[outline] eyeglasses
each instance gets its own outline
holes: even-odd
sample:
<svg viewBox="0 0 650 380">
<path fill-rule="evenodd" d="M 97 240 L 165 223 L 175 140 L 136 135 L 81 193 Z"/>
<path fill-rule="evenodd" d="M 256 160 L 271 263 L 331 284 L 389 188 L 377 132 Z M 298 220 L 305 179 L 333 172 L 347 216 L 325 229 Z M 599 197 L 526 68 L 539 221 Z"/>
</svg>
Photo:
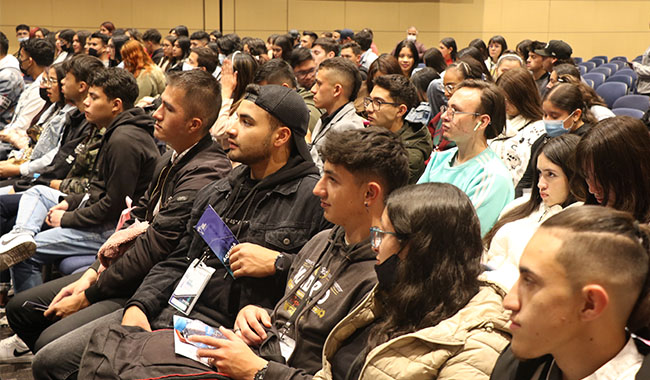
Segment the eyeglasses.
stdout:
<svg viewBox="0 0 650 380">
<path fill-rule="evenodd" d="M 47 88 L 50 87 L 56 83 L 58 81 L 48 78 L 43 78 L 42 81 L 43 85 Z"/>
<path fill-rule="evenodd" d="M 370 237 L 371 247 L 374 249 L 379 249 L 379 247 L 385 236 L 386 235 L 392 235 L 396 237 L 398 236 L 396 232 L 394 232 L 384 231 L 377 227 L 371 227 L 370 230 Z"/>
<path fill-rule="evenodd" d="M 395 103 L 387 102 L 383 100 L 376 98 L 365 97 L 363 101 L 364 107 L 368 107 L 371 103 L 373 106 L 373 110 L 379 111 L 382 105 L 387 105 L 398 106 L 402 105 L 399 103 Z"/>
<path fill-rule="evenodd" d="M 480 113 L 472 112 L 468 112 L 458 111 L 451 107 L 445 106 L 444 105 L 440 107 L 441 116 L 445 115 L 445 113 L 448 113 L 449 120 L 452 121 L 454 120 L 454 116 L 457 114 L 464 114 L 469 115 L 478 116 L 482 115 Z"/>
<path fill-rule="evenodd" d="M 453 92 L 456 86 L 455 84 L 448 84 L 443 86 L 446 92 L 451 93 Z"/>
<path fill-rule="evenodd" d="M 298 77 L 304 77 L 313 73 L 316 71 L 316 67 L 313 67 L 313 68 L 305 70 L 297 71 L 294 72 L 295 76 Z"/>
</svg>

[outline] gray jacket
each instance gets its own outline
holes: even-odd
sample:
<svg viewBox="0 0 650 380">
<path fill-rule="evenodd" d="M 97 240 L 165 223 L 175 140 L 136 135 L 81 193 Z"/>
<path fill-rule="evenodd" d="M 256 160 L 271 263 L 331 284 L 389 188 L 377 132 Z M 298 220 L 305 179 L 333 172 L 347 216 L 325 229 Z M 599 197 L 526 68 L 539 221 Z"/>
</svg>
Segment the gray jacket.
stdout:
<svg viewBox="0 0 650 380">
<path fill-rule="evenodd" d="M 21 94 L 24 88 L 24 82 L 19 68 L 19 64 L 17 59 L 11 55 L 8 55 L 0 60 L 0 129 L 10 122 L 13 116 L 16 105 Z"/>
<path fill-rule="evenodd" d="M 333 118 L 328 124 L 324 125 L 322 123 L 322 117 L 317 123 L 312 134 L 312 140 L 310 146 L 310 152 L 313 160 L 322 175 L 323 169 L 323 161 L 320 152 L 320 150 L 325 143 L 327 135 L 330 131 L 343 131 L 353 129 L 359 129 L 364 128 L 364 119 L 357 115 L 355 109 L 353 102 L 348 102 Z"/>
</svg>

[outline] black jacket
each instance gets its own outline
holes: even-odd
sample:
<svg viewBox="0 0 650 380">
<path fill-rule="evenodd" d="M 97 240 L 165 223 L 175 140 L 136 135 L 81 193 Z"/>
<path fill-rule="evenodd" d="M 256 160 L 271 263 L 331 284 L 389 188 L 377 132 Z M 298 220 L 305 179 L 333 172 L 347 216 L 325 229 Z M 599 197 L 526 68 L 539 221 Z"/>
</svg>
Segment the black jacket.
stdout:
<svg viewBox="0 0 650 380">
<path fill-rule="evenodd" d="M 86 298 L 92 303 L 111 298 L 129 298 L 140 284 L 151 268 L 176 248 L 182 236 L 198 191 L 209 183 L 224 177 L 231 171 L 231 164 L 219 144 L 213 142 L 208 133 L 178 161 L 171 164 L 172 149 L 159 159 L 153 178 L 146 193 L 140 200 L 137 207 L 131 211 L 131 220 L 149 221 L 150 225 L 145 232 L 136 239 L 132 247 L 127 250 L 124 255 L 103 272 L 96 283 L 85 291 Z M 154 210 L 160 200 L 159 212 L 154 216 Z M 92 266 L 96 269 L 99 265 L 98 261 Z"/>
<path fill-rule="evenodd" d="M 238 236 L 239 241 L 258 244 L 273 250 L 294 254 L 314 235 L 330 225 L 323 218 L 323 212 L 318 198 L 311 193 L 319 177 L 313 162 L 307 162 L 299 157 L 292 157 L 284 167 L 260 181 L 251 189 L 246 189 L 244 184 L 250 177 L 250 169 L 242 164 L 231 172 L 229 176 L 205 187 L 198 194 L 184 235 L 176 250 L 165 260 L 154 266 L 132 298 L 127 303 L 125 308 L 135 305 L 145 312 L 153 328 L 163 328 L 172 326 L 172 315 L 179 313 L 167 301 L 192 260 L 201 256 L 207 245 L 193 228 L 209 203 L 237 235 L 238 228 L 231 224 L 231 219 L 236 217 L 238 210 L 246 209 L 242 218 L 246 227 Z M 272 308 L 283 293 L 287 271 L 265 278 L 239 278 L 234 281 L 212 252 L 205 263 L 216 269 L 191 312 L 190 317 L 200 319 L 209 324 L 232 326 L 237 313 L 244 305 L 253 304 Z M 239 208 L 231 207 L 239 201 Z"/>
<path fill-rule="evenodd" d="M 97 177 L 91 181 L 88 191 L 90 197 L 85 207 L 78 208 L 84 195 L 80 194 L 69 195 L 65 198 L 69 206 L 68 211 L 64 213 L 61 222 L 61 227 L 72 228 L 85 228 L 104 225 L 109 225 L 117 221 L 121 212 L 125 207 L 125 197 L 130 196 L 135 203 L 144 194 L 151 180 L 157 159 L 160 155 L 153 138 L 153 130 L 154 120 L 141 109 L 136 107 L 125 111 L 116 116 L 107 128 L 102 140 L 95 163 L 97 169 Z"/>
<path fill-rule="evenodd" d="M 522 361 L 518 360 L 512 352 L 509 345 L 498 358 L 490 378 L 492 380 L 544 380 L 548 378 L 550 380 L 561 380 L 561 373 L 559 377 L 557 371 L 553 371 L 549 375 L 549 371 L 554 358 L 550 355 L 546 355 L 538 358 Z M 635 339 L 635 343 L 640 354 L 644 355 L 644 359 L 640 368 L 635 377 L 636 380 L 645 380 L 650 379 L 650 347 L 641 341 Z M 532 376 L 541 368 L 541 374 L 537 377 Z"/>
</svg>

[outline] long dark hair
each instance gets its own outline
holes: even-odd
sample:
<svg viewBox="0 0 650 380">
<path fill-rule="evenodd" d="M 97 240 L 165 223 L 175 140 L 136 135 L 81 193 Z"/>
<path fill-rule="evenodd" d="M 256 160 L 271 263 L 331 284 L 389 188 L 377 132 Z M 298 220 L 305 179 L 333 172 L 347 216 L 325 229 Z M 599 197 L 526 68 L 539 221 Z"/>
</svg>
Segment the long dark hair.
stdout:
<svg viewBox="0 0 650 380">
<path fill-rule="evenodd" d="M 239 100 L 243 97 L 247 85 L 253 83 L 254 78 L 258 65 L 258 64 L 254 57 L 248 53 L 237 51 L 228 57 L 232 63 L 233 72 L 237 71 L 237 84 L 232 94 L 232 98 L 235 102 Z M 232 109 L 236 109 L 236 107 L 232 107 Z"/>
<path fill-rule="evenodd" d="M 420 61 L 418 52 L 414 42 L 406 40 L 402 40 L 397 44 L 393 55 L 397 60 L 399 57 L 399 55 L 402 49 L 405 48 L 409 49 L 413 57 L 414 62 L 409 71 L 408 77 L 418 65 Z"/>
<path fill-rule="evenodd" d="M 543 102 L 548 100 L 556 107 L 570 113 L 578 109 L 582 110 L 581 120 L 584 122 L 592 125 L 598 122 L 589 110 L 584 100 L 583 94 L 578 85 L 567 83 L 560 83 L 547 92 L 543 98 Z"/>
<path fill-rule="evenodd" d="M 452 60 L 456 62 L 457 56 L 457 50 L 458 52 L 456 41 L 451 37 L 446 37 L 441 40 L 440 43 L 444 45 L 444 46 L 448 48 L 452 48 L 452 50 L 450 54 Z"/>
<path fill-rule="evenodd" d="M 604 191 L 603 205 L 607 205 L 612 195 L 615 201 L 609 206 L 615 209 L 630 212 L 638 221 L 646 223 L 650 222 L 650 145 L 650 136 L 646 127 L 640 120 L 626 116 L 617 116 L 600 121 L 583 136 L 577 147 L 576 157 L 581 166 L 583 176 L 588 177 L 589 172 L 593 170 L 593 177 Z M 595 198 L 590 194 L 587 198 L 586 203 L 597 204 Z"/>
<path fill-rule="evenodd" d="M 402 72 L 397 59 L 393 56 L 385 53 L 380 55 L 369 67 L 368 74 L 366 80 L 366 85 L 369 94 L 371 92 L 374 86 L 374 77 L 377 72 L 380 72 L 386 75 L 389 74 L 402 74 Z"/>
<path fill-rule="evenodd" d="M 434 69 L 437 73 L 441 73 L 446 70 L 447 65 L 443 56 L 439 49 L 432 47 L 424 52 L 423 56 L 423 60 L 426 66 Z"/>
<path fill-rule="evenodd" d="M 178 43 L 179 47 L 182 52 L 182 56 L 177 60 L 182 60 L 187 58 L 189 55 L 191 47 L 191 43 L 189 37 L 183 36 L 181 36 L 176 39 L 175 43 Z"/>
<path fill-rule="evenodd" d="M 569 180 L 570 191 L 566 200 L 562 204 L 563 208 L 586 196 L 586 188 L 585 184 L 575 159 L 575 151 L 579 141 L 580 137 L 574 134 L 565 134 L 546 141 L 544 145 L 537 152 L 536 157 L 531 157 L 533 170 L 533 176 L 532 180 L 533 186 L 529 200 L 525 203 L 511 210 L 501 217 L 484 237 L 483 240 L 485 248 L 489 249 L 492 240 L 500 228 L 506 224 L 524 218 L 528 216 L 538 209 L 543 200 L 539 192 L 535 187 L 539 180 L 539 173 L 537 169 L 537 163 L 539 155 L 543 153 L 549 161 L 556 165 L 558 165 Z"/>
<path fill-rule="evenodd" d="M 496 35 L 491 38 L 490 39 L 488 43 L 488 49 L 490 44 L 495 43 L 499 44 L 501 47 L 501 51 L 499 55 L 500 56 L 495 58 L 498 59 L 508 48 L 507 42 L 506 41 L 504 37 L 500 35 Z M 496 63 L 496 59 L 494 62 Z"/>
<path fill-rule="evenodd" d="M 54 64 L 49 68 L 54 70 L 56 74 L 57 78 L 57 82 L 59 91 L 59 101 L 56 103 L 58 108 L 62 108 L 65 105 L 66 101 L 65 97 L 63 93 L 62 85 L 61 80 L 65 77 L 66 73 L 62 62 Z"/>
<path fill-rule="evenodd" d="M 279 35 L 273 42 L 273 44 L 279 46 L 282 50 L 281 58 L 285 61 L 289 62 L 293 48 L 293 39 L 288 35 Z"/>
<path fill-rule="evenodd" d="M 509 102 L 513 104 L 522 116 L 527 120 L 536 121 L 541 120 L 543 116 L 543 112 L 541 104 L 541 98 L 533 77 L 527 69 L 521 68 L 514 68 L 503 73 L 497 80 L 496 84 L 505 91 Z"/>
<path fill-rule="evenodd" d="M 453 185 L 442 183 L 427 183 L 399 188 L 389 196 L 386 207 L 387 214 L 398 236 L 402 238 L 403 246 L 409 248 L 406 258 L 400 262 L 395 283 L 376 292 L 376 299 L 384 313 L 371 331 L 368 344 L 369 350 L 390 339 L 427 327 L 434 326 L 458 312 L 478 293 L 480 284 L 478 277 L 481 272 L 480 261 L 482 250 L 479 221 L 471 202 L 466 194 Z"/>
</svg>

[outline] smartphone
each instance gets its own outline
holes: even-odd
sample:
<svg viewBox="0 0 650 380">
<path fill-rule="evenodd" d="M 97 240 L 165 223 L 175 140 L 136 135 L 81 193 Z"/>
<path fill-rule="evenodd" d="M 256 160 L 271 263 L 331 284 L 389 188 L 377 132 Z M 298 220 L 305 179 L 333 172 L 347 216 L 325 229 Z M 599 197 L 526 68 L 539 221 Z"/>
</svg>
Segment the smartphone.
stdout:
<svg viewBox="0 0 650 380">
<path fill-rule="evenodd" d="M 30 301 L 25 301 L 22 305 L 22 307 L 35 311 L 38 311 L 43 312 L 47 310 L 49 306 Z"/>
</svg>

